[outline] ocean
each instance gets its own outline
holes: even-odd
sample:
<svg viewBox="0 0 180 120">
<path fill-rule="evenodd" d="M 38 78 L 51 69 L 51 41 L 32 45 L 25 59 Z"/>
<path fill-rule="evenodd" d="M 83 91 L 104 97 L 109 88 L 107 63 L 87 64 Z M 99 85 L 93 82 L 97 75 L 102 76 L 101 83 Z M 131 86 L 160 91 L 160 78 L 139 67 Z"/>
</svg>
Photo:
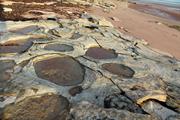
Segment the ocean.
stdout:
<svg viewBox="0 0 180 120">
<path fill-rule="evenodd" d="M 180 0 L 128 0 L 131 1 L 136 2 L 149 3 L 157 4 L 164 5 L 166 6 L 175 8 L 180 9 Z"/>
</svg>

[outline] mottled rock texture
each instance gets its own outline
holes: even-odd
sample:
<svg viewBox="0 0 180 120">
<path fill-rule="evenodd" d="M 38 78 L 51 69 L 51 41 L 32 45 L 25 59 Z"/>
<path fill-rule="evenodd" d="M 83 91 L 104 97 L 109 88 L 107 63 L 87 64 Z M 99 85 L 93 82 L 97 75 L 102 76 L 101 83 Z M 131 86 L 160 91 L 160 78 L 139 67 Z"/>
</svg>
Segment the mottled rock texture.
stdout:
<svg viewBox="0 0 180 120">
<path fill-rule="evenodd" d="M 69 104 L 69 103 L 67 99 L 61 96 L 55 95 L 51 94 L 53 95 L 43 94 L 45 95 L 35 97 L 33 98 L 27 98 L 24 100 L 15 104 L 7 106 L 4 111 L 2 119 L 5 120 L 56 120 L 64 120 L 68 114 Z"/>
<path fill-rule="evenodd" d="M 143 41 L 121 33 L 113 27 L 111 23 L 103 19 L 86 14 L 81 14 L 82 18 L 74 19 L 49 20 L 29 21 L 20 21 L 14 22 L 12 21 L 0 22 L 0 57 L 0 86 L 0 105 L 2 113 L 1 119 L 6 120 L 83 120 L 154 120 L 158 119 L 167 120 L 179 119 L 179 110 L 180 104 L 179 100 L 180 86 L 180 62 L 174 58 L 165 55 L 153 50 Z"/>
</svg>

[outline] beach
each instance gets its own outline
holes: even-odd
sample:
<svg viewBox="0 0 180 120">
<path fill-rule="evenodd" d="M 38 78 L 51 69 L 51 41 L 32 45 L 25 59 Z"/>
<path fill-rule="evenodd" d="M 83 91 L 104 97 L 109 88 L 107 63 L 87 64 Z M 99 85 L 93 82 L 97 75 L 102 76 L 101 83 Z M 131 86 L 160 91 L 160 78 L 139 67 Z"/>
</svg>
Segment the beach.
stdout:
<svg viewBox="0 0 180 120">
<path fill-rule="evenodd" d="M 180 31 L 179 31 L 168 26 L 180 26 L 180 20 L 179 22 L 180 14 L 175 11 L 174 12 L 165 8 L 164 6 L 158 7 L 163 11 L 165 11 L 169 13 L 174 18 L 170 17 L 167 18 L 161 17 L 157 14 L 155 17 L 155 15 L 147 14 L 142 11 L 140 13 L 139 9 L 145 9 L 147 8 L 145 7 L 149 5 L 142 5 L 137 3 L 136 4 L 132 3 L 129 3 L 128 8 L 118 6 L 118 2 L 117 4 L 116 2 L 117 8 L 109 12 L 110 13 L 105 12 L 100 8 L 93 8 L 91 9 L 91 13 L 104 17 L 113 23 L 114 26 L 122 32 L 126 34 L 132 35 L 140 39 L 143 39 L 148 42 L 150 46 L 158 50 L 165 52 L 165 53 L 169 53 L 178 59 L 180 59 Z M 150 6 L 154 6 L 148 9 L 153 9 L 153 7 L 157 7 L 157 5 L 152 5 Z M 118 19 L 118 21 L 112 19 L 112 17 L 114 17 Z"/>
</svg>

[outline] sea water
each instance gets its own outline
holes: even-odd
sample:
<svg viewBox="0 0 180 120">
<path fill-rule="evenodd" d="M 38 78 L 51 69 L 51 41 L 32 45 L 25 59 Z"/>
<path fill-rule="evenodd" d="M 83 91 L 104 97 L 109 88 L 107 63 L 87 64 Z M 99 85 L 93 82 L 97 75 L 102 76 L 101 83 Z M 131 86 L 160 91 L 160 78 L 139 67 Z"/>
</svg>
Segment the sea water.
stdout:
<svg viewBox="0 0 180 120">
<path fill-rule="evenodd" d="M 130 1 L 139 2 L 150 3 L 163 5 L 176 8 L 179 9 L 180 9 L 180 0 L 128 0 Z"/>
</svg>

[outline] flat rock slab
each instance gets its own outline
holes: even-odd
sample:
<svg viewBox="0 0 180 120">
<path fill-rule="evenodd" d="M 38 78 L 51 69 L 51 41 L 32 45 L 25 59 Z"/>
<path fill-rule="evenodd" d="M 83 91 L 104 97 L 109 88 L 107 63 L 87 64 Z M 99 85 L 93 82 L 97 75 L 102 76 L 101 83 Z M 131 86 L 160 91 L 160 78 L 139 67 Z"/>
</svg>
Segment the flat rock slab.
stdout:
<svg viewBox="0 0 180 120">
<path fill-rule="evenodd" d="M 117 55 L 114 50 L 109 50 L 104 48 L 96 47 L 92 47 L 88 49 L 85 54 L 86 56 L 91 57 L 95 59 L 110 59 L 118 57 L 117 56 Z"/>
<path fill-rule="evenodd" d="M 30 98 L 26 98 L 26 99 L 17 103 L 10 105 L 6 107 L 5 108 L 3 112 L 3 120 L 63 120 L 65 119 L 67 114 L 68 114 L 69 104 L 68 100 L 65 97 L 53 94 L 43 94 L 45 95 Z"/>
<path fill-rule="evenodd" d="M 49 44 L 45 46 L 44 49 L 47 50 L 52 50 L 62 52 L 67 52 L 75 50 L 74 49 L 72 46 L 64 44 Z"/>
<path fill-rule="evenodd" d="M 9 41 L 2 44 L 0 44 L 0 54 L 13 53 L 23 53 L 24 52 L 32 46 L 33 44 L 32 40 L 12 40 L 14 41 Z"/>
<path fill-rule="evenodd" d="M 106 63 L 102 65 L 102 68 L 110 72 L 119 76 L 120 77 L 128 78 L 132 78 L 135 73 L 134 70 L 129 67 L 122 64 L 112 63 Z"/>
<path fill-rule="evenodd" d="M 27 34 L 33 32 L 34 32 L 40 29 L 38 26 L 35 25 L 29 26 L 21 28 L 14 30 L 9 31 L 17 34 Z"/>
<path fill-rule="evenodd" d="M 157 120 L 157 119 L 150 116 L 146 114 L 146 115 L 141 114 L 133 113 L 126 111 L 122 111 L 114 109 L 109 109 L 101 108 L 97 106 L 87 102 L 83 102 L 81 103 L 76 106 L 72 108 L 71 107 L 70 114 L 70 119 L 79 120 Z"/>
<path fill-rule="evenodd" d="M 64 56 L 66 57 L 62 57 L 46 58 L 46 59 L 35 62 L 34 63 L 35 73 L 36 71 L 37 76 L 43 79 L 48 80 L 56 84 L 63 86 L 68 86 L 80 84 L 83 81 L 84 77 L 84 70 L 80 64 L 72 58 L 70 57 Z"/>
</svg>

